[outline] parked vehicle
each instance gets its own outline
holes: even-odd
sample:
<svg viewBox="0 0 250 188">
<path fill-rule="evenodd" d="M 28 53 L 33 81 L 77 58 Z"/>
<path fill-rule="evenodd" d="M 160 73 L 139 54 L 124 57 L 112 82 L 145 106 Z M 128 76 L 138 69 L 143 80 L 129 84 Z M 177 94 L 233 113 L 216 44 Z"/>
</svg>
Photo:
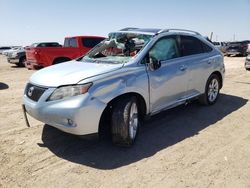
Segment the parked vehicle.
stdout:
<svg viewBox="0 0 250 188">
<path fill-rule="evenodd" d="M 245 63 L 245 69 L 249 71 L 250 71 L 250 56 L 249 54 L 246 58 Z"/>
<path fill-rule="evenodd" d="M 16 64 L 16 65 L 21 67 L 25 66 L 26 59 L 26 55 L 25 50 L 22 46 L 22 48 L 18 48 L 17 50 L 12 50 L 14 51 L 9 52 L 7 57 L 8 63 L 12 64 Z"/>
<path fill-rule="evenodd" d="M 93 47 L 104 39 L 103 37 L 91 36 L 76 36 L 74 37 L 66 37 L 64 42 L 64 46 L 63 47 L 45 46 L 32 46 L 26 49 L 27 62 L 26 63 L 27 68 L 32 69 L 37 69 L 41 68 L 71 60 L 81 56 L 88 52 Z"/>
<path fill-rule="evenodd" d="M 226 55 L 228 56 L 235 55 L 233 56 L 237 55 L 247 56 L 245 55 L 247 55 L 247 51 L 249 42 L 247 41 L 242 41 L 240 42 L 231 42 L 227 48 L 226 51 Z"/>
<path fill-rule="evenodd" d="M 111 130 L 112 139 L 115 144 L 129 146 L 133 144 L 138 134 L 139 128 L 143 121 L 144 117 L 153 115 L 162 111 L 185 103 L 191 100 L 198 99 L 203 105 L 210 105 L 215 104 L 219 96 L 219 92 L 222 87 L 225 69 L 222 55 L 214 46 L 198 33 L 188 30 L 168 29 L 164 30 L 158 29 L 146 29 L 126 28 L 109 34 L 109 38 L 103 41 L 84 56 L 75 60 L 43 69 L 32 75 L 25 89 L 23 100 L 23 108 L 26 116 L 26 112 L 38 120 L 71 134 L 89 136 L 97 133 L 101 135 L 106 130 Z"/>
<path fill-rule="evenodd" d="M 247 54 L 250 54 L 250 43 L 248 43 Z"/>
<path fill-rule="evenodd" d="M 17 47 L 11 47 L 11 49 L 5 50 L 2 52 L 2 55 L 8 56 L 8 54 L 14 51 L 18 50 L 22 48 L 21 46 Z"/>
<path fill-rule="evenodd" d="M 226 43 L 222 42 L 213 42 L 214 46 L 218 49 L 223 53 L 227 52 L 226 51 Z"/>
<path fill-rule="evenodd" d="M 2 52 L 6 50 L 10 50 L 12 48 L 10 47 L 0 47 L 0 54 L 2 54 Z"/>
</svg>

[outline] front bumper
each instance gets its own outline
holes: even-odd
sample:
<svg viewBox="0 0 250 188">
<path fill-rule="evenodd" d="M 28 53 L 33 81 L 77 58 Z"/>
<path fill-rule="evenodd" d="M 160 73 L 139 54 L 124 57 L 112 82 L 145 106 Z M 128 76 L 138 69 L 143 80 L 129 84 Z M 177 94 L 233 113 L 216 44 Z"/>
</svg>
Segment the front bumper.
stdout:
<svg viewBox="0 0 250 188">
<path fill-rule="evenodd" d="M 15 64 L 19 63 L 19 58 L 7 58 L 8 62 L 8 63 Z"/>
<path fill-rule="evenodd" d="M 47 99 L 56 88 L 48 88 L 43 94 L 37 102 L 32 100 L 24 93 L 23 101 L 26 111 L 29 115 L 42 122 L 65 132 L 77 135 L 85 135 L 97 133 L 99 128 L 99 123 L 102 113 L 106 106 L 106 104 L 93 97 L 88 93 L 81 95 L 62 100 L 52 101 L 46 101 Z"/>
</svg>

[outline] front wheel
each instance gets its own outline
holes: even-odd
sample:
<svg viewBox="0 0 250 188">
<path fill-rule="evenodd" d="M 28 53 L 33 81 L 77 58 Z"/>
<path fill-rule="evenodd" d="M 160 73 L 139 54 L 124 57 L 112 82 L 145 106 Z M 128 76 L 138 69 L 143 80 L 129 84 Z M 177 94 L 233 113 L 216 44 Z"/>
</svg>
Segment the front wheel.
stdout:
<svg viewBox="0 0 250 188">
<path fill-rule="evenodd" d="M 127 98 L 123 98 L 115 103 L 113 109 L 111 121 L 112 121 L 112 140 L 114 144 L 122 146 L 130 146 L 134 143 L 138 133 L 140 122 L 138 114 L 139 109 L 138 108 L 138 104 L 136 98 L 137 97 L 129 97 Z"/>
<path fill-rule="evenodd" d="M 216 103 L 217 100 L 219 96 L 220 86 L 220 81 L 219 77 L 215 74 L 212 74 L 208 79 L 207 83 L 206 84 L 205 93 L 201 96 L 200 96 L 199 100 L 201 104 L 207 105 L 211 105 L 215 103 Z"/>
</svg>

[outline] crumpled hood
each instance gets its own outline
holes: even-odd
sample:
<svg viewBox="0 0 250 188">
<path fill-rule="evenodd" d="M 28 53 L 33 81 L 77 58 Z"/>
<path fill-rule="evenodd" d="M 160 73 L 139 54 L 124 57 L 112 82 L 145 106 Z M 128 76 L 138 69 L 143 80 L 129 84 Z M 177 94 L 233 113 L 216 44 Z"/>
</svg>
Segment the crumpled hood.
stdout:
<svg viewBox="0 0 250 188">
<path fill-rule="evenodd" d="M 42 86 L 49 87 L 57 87 L 61 85 L 66 85 L 75 84 L 84 79 L 116 70 L 124 66 L 122 65 L 124 64 L 109 64 L 97 63 L 79 62 L 74 60 L 68 62 L 44 68 L 36 72 L 31 76 L 30 81 L 31 83 Z"/>
</svg>

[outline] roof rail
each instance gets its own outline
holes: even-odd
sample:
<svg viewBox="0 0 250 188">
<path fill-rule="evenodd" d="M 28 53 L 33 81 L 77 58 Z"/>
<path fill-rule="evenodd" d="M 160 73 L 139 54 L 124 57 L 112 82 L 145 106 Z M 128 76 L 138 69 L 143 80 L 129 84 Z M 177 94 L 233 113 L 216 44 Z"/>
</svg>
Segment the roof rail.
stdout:
<svg viewBox="0 0 250 188">
<path fill-rule="evenodd" d="M 140 29 L 139 28 L 129 27 L 125 28 L 124 28 L 118 31 L 128 31 L 136 29 Z"/>
<path fill-rule="evenodd" d="M 160 30 L 157 34 L 164 33 L 164 32 L 177 31 L 186 32 L 193 33 L 197 35 L 201 35 L 201 34 L 195 31 L 183 29 L 164 29 Z"/>
</svg>

